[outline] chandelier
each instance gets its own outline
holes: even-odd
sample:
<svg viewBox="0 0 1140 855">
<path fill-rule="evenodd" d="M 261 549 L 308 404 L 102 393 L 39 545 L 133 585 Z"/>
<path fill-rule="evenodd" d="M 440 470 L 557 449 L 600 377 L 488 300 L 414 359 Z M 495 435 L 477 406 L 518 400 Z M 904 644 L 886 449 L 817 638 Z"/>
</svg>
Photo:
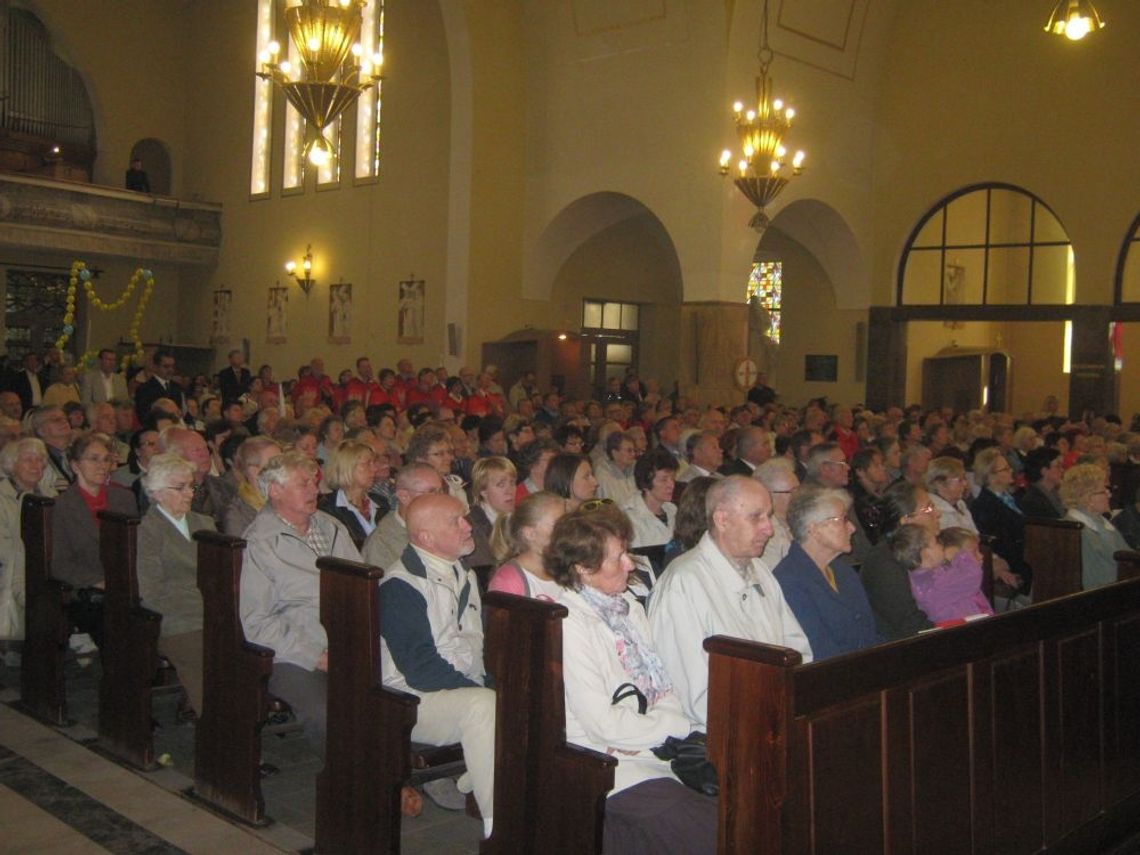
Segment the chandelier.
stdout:
<svg viewBox="0 0 1140 855">
<path fill-rule="evenodd" d="M 324 130 L 365 92 L 381 80 L 382 55 L 378 52 L 368 54 L 359 43 L 363 9 L 367 0 L 301 0 L 299 4 L 286 8 L 285 15 L 290 36 L 299 60 L 296 66 L 287 59 L 280 59 L 281 45 L 272 41 L 259 58 L 261 69 L 256 76 L 269 80 L 282 90 L 287 100 L 316 131 L 317 136 L 306 148 L 310 162 L 319 166 L 328 162 L 334 150 L 324 136 Z"/>
<path fill-rule="evenodd" d="M 764 0 L 759 52 L 759 75 L 756 79 L 756 108 L 746 110 L 743 102 L 737 101 L 732 107 L 741 150 L 736 166 L 738 173 L 733 182 L 758 209 L 748 224 L 762 235 L 770 222 L 763 209 L 776 198 L 788 182 L 787 150 L 783 141 L 795 115 L 795 109 L 772 96 L 773 82 L 768 72 L 774 56 L 768 42 L 768 0 Z M 796 151 L 790 162 L 790 173 L 797 176 L 803 172 L 804 151 Z M 732 151 L 726 149 L 721 153 L 719 171 L 723 177 L 731 171 Z"/>
<path fill-rule="evenodd" d="M 1073 41 L 1080 40 L 1091 32 L 1104 27 L 1105 24 L 1090 0 L 1059 0 L 1055 7 L 1044 29 L 1049 33 L 1064 36 Z"/>
</svg>

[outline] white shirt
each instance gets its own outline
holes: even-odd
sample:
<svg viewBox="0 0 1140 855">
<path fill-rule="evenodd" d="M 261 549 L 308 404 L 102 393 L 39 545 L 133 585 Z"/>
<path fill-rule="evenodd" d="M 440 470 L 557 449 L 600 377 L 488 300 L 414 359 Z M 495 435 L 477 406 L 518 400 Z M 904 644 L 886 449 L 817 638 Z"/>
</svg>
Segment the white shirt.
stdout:
<svg viewBox="0 0 1140 855">
<path fill-rule="evenodd" d="M 765 562 L 757 558 L 752 559 L 747 569 L 749 580 L 745 579 L 722 553 L 710 534 L 706 533 L 696 547 L 673 561 L 656 586 L 650 599 L 650 620 L 658 651 L 667 668 L 686 715 L 703 730 L 707 723 L 708 656 L 703 647 L 704 640 L 715 634 L 792 648 L 800 652 L 805 663 L 812 660 L 810 644 L 795 616 L 785 601 L 780 587 Z"/>
</svg>

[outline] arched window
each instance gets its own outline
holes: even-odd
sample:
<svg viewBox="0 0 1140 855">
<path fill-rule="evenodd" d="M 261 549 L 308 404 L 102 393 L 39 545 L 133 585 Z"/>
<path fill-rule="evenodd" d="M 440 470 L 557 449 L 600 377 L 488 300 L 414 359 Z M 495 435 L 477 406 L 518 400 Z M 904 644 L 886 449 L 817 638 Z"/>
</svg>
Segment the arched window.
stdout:
<svg viewBox="0 0 1140 855">
<path fill-rule="evenodd" d="M 987 305 L 1072 304 L 1075 299 L 1074 260 L 1069 236 L 1054 213 L 1040 198 L 1013 185 L 993 183 L 966 187 L 945 198 L 920 219 L 908 240 L 899 266 L 897 300 L 899 306 L 942 305 Z"/>
<path fill-rule="evenodd" d="M 1132 223 L 1123 245 L 1118 260 L 1115 286 L 1117 303 L 1140 303 L 1140 214 Z"/>
</svg>

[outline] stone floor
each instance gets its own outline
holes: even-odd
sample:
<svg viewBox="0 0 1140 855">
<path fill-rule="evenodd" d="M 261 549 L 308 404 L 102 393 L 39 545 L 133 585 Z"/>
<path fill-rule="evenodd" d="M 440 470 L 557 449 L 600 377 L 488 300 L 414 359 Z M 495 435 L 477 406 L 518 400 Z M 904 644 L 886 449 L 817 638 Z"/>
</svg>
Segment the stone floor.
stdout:
<svg viewBox="0 0 1140 855">
<path fill-rule="evenodd" d="M 154 773 L 138 773 L 115 764 L 88 747 L 96 738 L 99 665 L 97 657 L 83 667 L 74 659 L 67 664 L 68 711 L 75 724 L 62 728 L 47 727 L 19 713 L 13 705 L 19 698 L 19 671 L 0 664 L 0 830 L 0 852 L 37 853 L 170 853 L 249 854 L 279 851 L 305 851 L 313 846 L 315 811 L 315 777 L 320 763 L 299 732 L 263 736 L 263 760 L 281 771 L 263 780 L 263 793 L 272 825 L 255 830 L 216 818 L 180 795 L 192 782 L 194 725 L 177 722 L 178 691 L 159 693 L 154 697 L 155 749 L 165 766 Z M 402 822 L 401 851 L 405 853 L 477 853 L 482 824 L 462 813 L 440 809 L 425 796 L 422 815 Z"/>
</svg>

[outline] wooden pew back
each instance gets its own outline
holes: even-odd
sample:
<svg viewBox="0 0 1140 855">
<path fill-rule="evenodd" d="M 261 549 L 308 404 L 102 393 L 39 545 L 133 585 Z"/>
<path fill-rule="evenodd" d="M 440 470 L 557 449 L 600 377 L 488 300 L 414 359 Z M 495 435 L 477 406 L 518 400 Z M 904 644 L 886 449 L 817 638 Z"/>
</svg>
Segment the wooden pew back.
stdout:
<svg viewBox="0 0 1140 855">
<path fill-rule="evenodd" d="M 204 609 L 203 642 L 203 700 L 195 733 L 195 780 L 191 795 L 226 815 L 251 825 L 268 824 L 260 783 L 261 729 L 268 713 L 268 681 L 272 671 L 274 651 L 246 641 L 241 624 L 239 602 L 241 570 L 245 541 L 208 530 L 194 533 L 198 546 L 198 587 L 202 594 Z"/>
<path fill-rule="evenodd" d="M 1118 581 L 1124 581 L 1137 578 L 1140 578 L 1140 551 L 1132 550 L 1123 550 L 1115 552 L 1113 558 L 1117 563 L 1117 575 Z"/>
<path fill-rule="evenodd" d="M 140 605 L 137 571 L 137 542 L 139 518 L 108 511 L 100 512 L 100 556 L 104 568 L 105 592 L 103 608 L 104 646 L 101 650 L 102 674 L 99 696 L 99 749 L 143 771 L 156 768 L 152 730 L 151 687 L 159 665 L 158 645 L 162 616 Z"/>
<path fill-rule="evenodd" d="M 401 820 L 401 788 L 411 774 L 411 735 L 419 699 L 413 695 L 382 688 L 378 588 L 383 570 L 343 559 L 319 558 L 321 619 L 328 637 L 328 686 L 326 763 L 317 777 L 316 850 L 323 853 L 383 853 L 399 851 Z"/>
<path fill-rule="evenodd" d="M 615 758 L 566 743 L 561 621 L 568 614 L 565 606 L 493 592 L 484 598 L 487 627 L 485 660 L 488 672 L 494 677 L 497 695 L 496 720 L 495 809 L 493 836 L 482 844 L 481 853 L 601 853 L 605 799 L 614 782 Z"/>
<path fill-rule="evenodd" d="M 1135 665 L 1140 659 L 1140 581 L 1136 579 L 947 630 L 804 666 L 795 651 L 720 637 L 704 642 L 710 654 L 709 747 L 721 778 L 719 852 L 797 853 L 1101 851 L 1112 839 L 1140 827 L 1140 686 Z"/>
<path fill-rule="evenodd" d="M 1032 600 L 1037 604 L 1078 592 L 1082 589 L 1080 532 L 1083 524 L 1073 520 L 1027 517 L 1025 523 L 1025 560 L 1033 570 Z"/>
<path fill-rule="evenodd" d="M 51 576 L 53 499 L 27 494 L 22 501 L 21 532 L 26 554 L 25 571 L 26 576 L 25 639 L 22 650 L 21 683 L 21 707 L 35 717 L 52 725 L 62 726 L 69 723 L 64 678 L 64 664 L 71 628 L 66 606 L 72 587 Z"/>
</svg>

